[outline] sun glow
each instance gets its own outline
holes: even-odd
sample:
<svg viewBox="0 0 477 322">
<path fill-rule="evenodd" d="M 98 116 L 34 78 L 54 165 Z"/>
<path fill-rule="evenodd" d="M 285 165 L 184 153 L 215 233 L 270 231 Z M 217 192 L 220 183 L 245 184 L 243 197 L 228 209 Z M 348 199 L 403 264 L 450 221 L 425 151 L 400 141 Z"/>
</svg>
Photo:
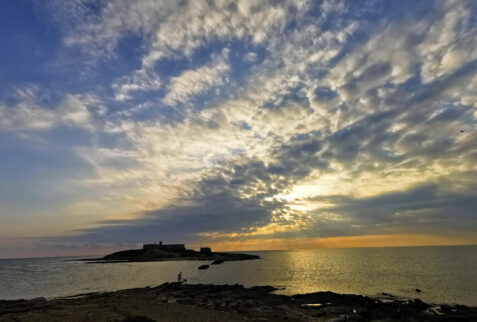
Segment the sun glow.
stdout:
<svg viewBox="0 0 477 322">
<path fill-rule="evenodd" d="M 303 249 L 326 248 L 348 248 L 371 247 L 399 247 L 416 246 L 471 245 L 477 244 L 477 236 L 470 234 L 448 235 L 416 234 L 385 234 L 381 235 L 344 236 L 338 237 L 314 238 L 298 238 L 276 239 L 256 239 L 210 243 L 211 246 L 218 251 L 235 250 L 240 251 L 265 250 L 282 250 Z"/>
</svg>

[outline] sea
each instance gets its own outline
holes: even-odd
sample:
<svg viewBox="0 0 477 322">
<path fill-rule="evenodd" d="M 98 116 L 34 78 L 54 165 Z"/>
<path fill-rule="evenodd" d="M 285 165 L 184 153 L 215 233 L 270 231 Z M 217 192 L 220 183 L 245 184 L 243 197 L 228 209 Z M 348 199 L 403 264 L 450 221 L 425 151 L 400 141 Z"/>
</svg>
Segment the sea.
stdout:
<svg viewBox="0 0 477 322">
<path fill-rule="evenodd" d="M 0 299 L 26 299 L 39 297 L 52 298 L 70 296 L 83 293 L 111 291 L 115 290 L 159 285 L 163 283 L 176 281 L 180 271 L 188 283 L 241 284 L 248 287 L 258 285 L 270 285 L 280 289 L 276 293 L 288 295 L 321 291 L 379 296 L 384 292 L 403 298 L 417 298 L 430 303 L 460 304 L 477 306 L 477 246 L 451 246 L 443 247 L 354 248 L 350 249 L 325 249 L 247 252 L 258 255 L 263 259 L 223 263 L 219 265 L 212 265 L 208 270 L 198 270 L 198 266 L 206 263 L 201 261 L 174 261 L 131 263 L 109 263 L 105 264 L 89 263 L 72 258 L 0 259 Z"/>
</svg>

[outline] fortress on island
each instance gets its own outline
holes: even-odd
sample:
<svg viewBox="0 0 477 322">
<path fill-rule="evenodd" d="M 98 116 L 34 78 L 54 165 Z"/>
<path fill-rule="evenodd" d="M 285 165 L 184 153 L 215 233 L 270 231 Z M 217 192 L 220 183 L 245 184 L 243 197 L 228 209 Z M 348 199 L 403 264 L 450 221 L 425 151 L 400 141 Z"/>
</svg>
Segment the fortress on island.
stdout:
<svg viewBox="0 0 477 322">
<path fill-rule="evenodd" d="M 143 250 L 162 250 L 178 252 L 182 251 L 186 251 L 185 244 L 163 244 L 161 240 L 159 243 L 149 244 L 144 244 L 143 246 Z M 211 254 L 211 248 L 207 247 L 201 247 L 200 249 L 200 253 L 205 254 Z"/>
<path fill-rule="evenodd" d="M 207 260 L 216 261 L 215 264 L 222 263 L 225 261 L 230 261 L 251 260 L 261 258 L 257 255 L 252 255 L 241 253 L 235 253 L 213 252 L 210 247 L 200 247 L 200 251 L 186 248 L 185 244 L 163 244 L 161 240 L 159 243 L 145 244 L 144 243 L 142 249 L 133 249 L 118 251 L 105 256 L 100 259 L 88 259 L 88 261 L 101 262 L 109 262 L 118 261 L 122 262 L 126 261 L 131 262 L 161 261 L 170 260 Z"/>
</svg>

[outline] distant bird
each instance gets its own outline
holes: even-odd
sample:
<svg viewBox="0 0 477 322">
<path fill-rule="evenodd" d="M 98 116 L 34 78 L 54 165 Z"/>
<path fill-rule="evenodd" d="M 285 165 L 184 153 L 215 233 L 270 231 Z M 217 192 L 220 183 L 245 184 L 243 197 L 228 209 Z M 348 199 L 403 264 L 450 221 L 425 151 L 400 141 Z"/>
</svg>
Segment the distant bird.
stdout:
<svg viewBox="0 0 477 322">
<path fill-rule="evenodd" d="M 460 133 L 464 133 L 465 131 L 464 130 L 460 130 Z"/>
<path fill-rule="evenodd" d="M 423 292 L 419 289 L 417 288 L 414 290 L 418 293 Z"/>
</svg>

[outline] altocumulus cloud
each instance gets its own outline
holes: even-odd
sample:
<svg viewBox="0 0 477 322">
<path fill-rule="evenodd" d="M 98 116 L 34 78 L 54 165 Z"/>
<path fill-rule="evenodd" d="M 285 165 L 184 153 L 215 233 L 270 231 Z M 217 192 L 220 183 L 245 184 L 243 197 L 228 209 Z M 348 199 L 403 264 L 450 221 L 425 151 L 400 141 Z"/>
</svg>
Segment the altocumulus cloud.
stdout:
<svg viewBox="0 0 477 322">
<path fill-rule="evenodd" d="M 66 135 L 74 129 L 82 133 L 82 140 L 73 140 L 67 151 L 81 166 L 81 174 L 67 179 L 68 199 L 21 215 L 34 227 L 46 211 L 63 223 L 41 234 L 41 245 L 103 245 L 132 244 L 159 239 L 216 242 L 247 239 L 415 233 L 432 234 L 476 233 L 476 186 L 477 41 L 476 4 L 472 1 L 410 2 L 375 1 L 364 6 L 351 1 L 185 1 L 75 1 L 34 2 L 34 7 L 45 26 L 59 30 L 55 60 L 40 62 L 56 70 L 48 81 L 24 82 L 10 87 L 23 95 L 3 95 L 0 106 L 2 132 L 30 143 L 33 135 L 46 146 L 56 144 L 52 137 Z M 52 93 L 50 100 L 29 93 L 33 87 L 36 93 Z M 84 66 L 79 78 L 72 76 L 78 71 L 73 66 Z M 28 145 L 24 145 L 25 156 L 32 152 Z M 13 237 L 29 235 L 28 229 Z"/>
</svg>

